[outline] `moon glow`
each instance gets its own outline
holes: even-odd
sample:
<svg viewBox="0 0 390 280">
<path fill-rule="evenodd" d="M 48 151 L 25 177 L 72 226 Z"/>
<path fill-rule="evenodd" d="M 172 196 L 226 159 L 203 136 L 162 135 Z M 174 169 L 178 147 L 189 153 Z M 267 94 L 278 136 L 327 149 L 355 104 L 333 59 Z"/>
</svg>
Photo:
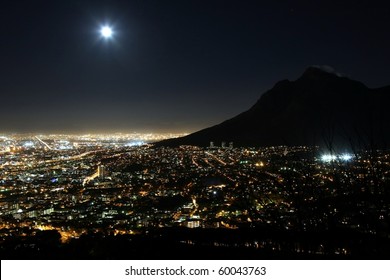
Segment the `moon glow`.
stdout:
<svg viewBox="0 0 390 280">
<path fill-rule="evenodd" d="M 102 36 L 102 37 L 107 38 L 111 38 L 113 34 L 113 33 L 112 29 L 108 26 L 103 26 L 100 31 L 100 32 Z"/>
</svg>

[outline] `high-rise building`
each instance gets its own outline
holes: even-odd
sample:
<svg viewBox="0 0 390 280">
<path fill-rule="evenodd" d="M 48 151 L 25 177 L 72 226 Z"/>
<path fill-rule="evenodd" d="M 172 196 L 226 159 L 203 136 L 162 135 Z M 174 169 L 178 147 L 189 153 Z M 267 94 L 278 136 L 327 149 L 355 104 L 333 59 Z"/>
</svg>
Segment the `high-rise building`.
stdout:
<svg viewBox="0 0 390 280">
<path fill-rule="evenodd" d="M 222 142 L 221 147 L 224 148 L 226 147 L 226 142 Z"/>
<path fill-rule="evenodd" d="M 99 165 L 98 167 L 97 174 L 98 172 L 98 177 L 101 179 L 103 179 L 105 175 L 105 169 L 104 165 Z"/>
<path fill-rule="evenodd" d="M 233 142 L 229 142 L 229 148 L 232 149 L 233 149 Z"/>
<path fill-rule="evenodd" d="M 215 146 L 214 147 L 214 142 L 212 141 L 210 141 L 210 148 L 214 148 Z"/>
</svg>

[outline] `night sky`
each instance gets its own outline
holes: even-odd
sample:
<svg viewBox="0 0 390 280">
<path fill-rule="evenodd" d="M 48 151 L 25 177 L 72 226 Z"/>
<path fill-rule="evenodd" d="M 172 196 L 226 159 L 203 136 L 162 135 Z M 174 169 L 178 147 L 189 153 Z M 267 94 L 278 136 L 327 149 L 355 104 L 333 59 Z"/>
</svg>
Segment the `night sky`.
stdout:
<svg viewBox="0 0 390 280">
<path fill-rule="evenodd" d="M 296 80 L 309 65 L 330 65 L 338 71 L 371 87 L 390 85 L 390 4 L 373 1 L 234 1 L 193 0 L 75 1 L 35 1 L 2 0 L 0 6 L 0 132 L 177 132 L 192 132 L 218 123 L 236 115 L 252 106 L 266 90 L 282 79 Z M 114 37 L 108 40 L 101 37 L 99 30 L 105 23 L 113 27 Z"/>
</svg>

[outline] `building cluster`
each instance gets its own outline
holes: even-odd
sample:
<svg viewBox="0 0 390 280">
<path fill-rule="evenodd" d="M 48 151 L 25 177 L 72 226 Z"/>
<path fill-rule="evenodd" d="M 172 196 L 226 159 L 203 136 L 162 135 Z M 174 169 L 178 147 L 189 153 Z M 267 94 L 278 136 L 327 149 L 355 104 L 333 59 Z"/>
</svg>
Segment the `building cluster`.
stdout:
<svg viewBox="0 0 390 280">
<path fill-rule="evenodd" d="M 324 157 L 319 147 L 294 147 L 234 148 L 232 143 L 218 147 L 212 143 L 206 148 L 183 146 L 176 148 L 155 147 L 151 144 L 135 146 L 127 145 L 128 141 L 67 137 L 65 141 L 43 136 L 30 139 L 3 138 L 0 160 L 0 235 L 1 241 L 13 236 L 29 236 L 42 229 L 57 229 L 62 235 L 63 239 L 78 238 L 81 234 L 93 231 L 108 234 L 133 234 L 145 228 L 175 227 L 179 226 L 193 228 L 237 228 L 263 225 L 285 231 L 297 231 L 304 232 L 328 230 L 333 227 L 352 229 L 365 234 L 384 234 L 389 237 L 390 205 L 381 198 L 389 196 L 390 153 L 385 151 L 363 152 L 349 156 Z"/>
</svg>

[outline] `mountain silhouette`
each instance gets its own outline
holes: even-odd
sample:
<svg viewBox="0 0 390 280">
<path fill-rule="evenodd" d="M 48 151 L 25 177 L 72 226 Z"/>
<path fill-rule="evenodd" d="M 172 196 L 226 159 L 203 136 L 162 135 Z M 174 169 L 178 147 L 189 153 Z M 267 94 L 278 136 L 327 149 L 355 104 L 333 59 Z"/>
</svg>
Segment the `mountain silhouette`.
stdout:
<svg viewBox="0 0 390 280">
<path fill-rule="evenodd" d="M 273 88 L 264 93 L 258 101 L 248 110 L 234 117 L 219 124 L 179 138 L 165 140 L 157 143 L 158 146 L 176 146 L 185 145 L 208 146 L 211 141 L 220 146 L 222 142 L 228 143 L 233 142 L 234 146 L 251 146 L 255 147 L 285 145 L 289 146 L 310 145 L 322 146 L 332 149 L 349 147 L 363 149 L 382 148 L 387 147 L 390 142 L 390 132 L 389 128 L 390 114 L 388 107 L 390 103 L 390 86 L 374 89 L 370 89 L 360 82 L 350 79 L 332 71 L 328 68 L 313 67 L 308 67 L 301 77 L 294 81 L 283 80 L 276 83 Z"/>
</svg>

